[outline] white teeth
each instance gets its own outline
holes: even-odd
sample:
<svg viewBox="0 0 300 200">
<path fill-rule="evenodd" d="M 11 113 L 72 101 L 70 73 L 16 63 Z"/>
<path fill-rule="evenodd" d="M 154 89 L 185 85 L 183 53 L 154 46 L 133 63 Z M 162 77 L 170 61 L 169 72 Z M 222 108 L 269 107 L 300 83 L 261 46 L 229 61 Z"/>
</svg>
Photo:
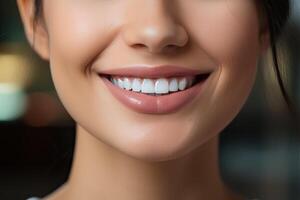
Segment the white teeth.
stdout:
<svg viewBox="0 0 300 200">
<path fill-rule="evenodd" d="M 184 90 L 187 86 L 187 79 L 186 78 L 182 78 L 179 82 L 179 90 Z"/>
<path fill-rule="evenodd" d="M 122 79 L 118 78 L 117 81 L 117 83 L 120 88 L 124 88 L 123 81 Z"/>
<path fill-rule="evenodd" d="M 127 90 L 133 89 L 130 87 L 132 87 L 131 84 L 131 82 L 129 78 L 124 78 L 123 83 L 124 88 Z"/>
<path fill-rule="evenodd" d="M 113 84 L 118 86 L 117 79 L 112 77 L 110 77 L 110 80 Z"/>
<path fill-rule="evenodd" d="M 176 78 L 172 78 L 174 79 L 171 79 L 169 87 L 169 91 L 175 92 L 178 91 L 178 82 Z"/>
<path fill-rule="evenodd" d="M 142 86 L 142 93 L 155 93 L 155 87 L 154 82 L 150 79 L 144 79 Z"/>
<path fill-rule="evenodd" d="M 123 78 L 119 77 L 111 77 L 111 82 L 115 85 L 123 89 L 135 91 L 133 92 L 139 92 L 153 95 L 158 94 L 156 95 L 163 94 L 167 94 L 171 92 L 175 92 L 180 90 L 184 90 L 192 86 L 193 82 L 194 82 L 195 78 L 189 78 L 185 77 L 177 78 L 169 78 L 171 79 L 164 78 L 160 78 L 155 80 L 151 79 L 132 78 L 124 77 Z"/>
<path fill-rule="evenodd" d="M 155 93 L 158 94 L 165 94 L 169 92 L 169 87 L 168 80 L 163 78 L 158 79 L 155 83 Z"/>
<path fill-rule="evenodd" d="M 112 82 L 116 85 L 118 85 L 118 81 L 114 78 L 112 78 Z"/>
<path fill-rule="evenodd" d="M 140 92 L 141 90 L 142 80 L 138 78 L 134 78 L 132 84 L 132 90 L 136 92 Z"/>
</svg>

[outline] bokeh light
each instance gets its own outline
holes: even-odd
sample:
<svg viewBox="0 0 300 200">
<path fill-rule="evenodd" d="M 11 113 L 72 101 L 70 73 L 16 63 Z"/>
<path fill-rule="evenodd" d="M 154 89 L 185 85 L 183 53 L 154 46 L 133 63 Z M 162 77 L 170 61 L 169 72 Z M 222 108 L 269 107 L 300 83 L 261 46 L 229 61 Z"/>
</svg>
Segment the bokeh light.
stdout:
<svg viewBox="0 0 300 200">
<path fill-rule="evenodd" d="M 11 121 L 16 119 L 22 116 L 26 108 L 27 98 L 26 100 L 26 95 L 20 87 L 16 85 L 10 84 L 0 83 L 0 121 Z"/>
<path fill-rule="evenodd" d="M 34 92 L 36 93 L 32 93 L 28 96 L 28 100 L 27 109 L 23 119 L 26 124 L 33 127 L 44 127 L 53 125 L 56 122 L 60 119 L 62 112 L 61 113 L 61 108 L 56 98 L 53 96 L 47 93 L 39 92 Z"/>
<path fill-rule="evenodd" d="M 10 121 L 15 120 L 22 116 L 26 109 L 26 105 L 27 101 L 26 94 L 24 91 L 25 87 L 29 84 L 31 77 L 31 68 L 29 63 L 25 57 L 20 55 L 14 54 L 0 54 L 0 114 L 0 121 Z"/>
</svg>

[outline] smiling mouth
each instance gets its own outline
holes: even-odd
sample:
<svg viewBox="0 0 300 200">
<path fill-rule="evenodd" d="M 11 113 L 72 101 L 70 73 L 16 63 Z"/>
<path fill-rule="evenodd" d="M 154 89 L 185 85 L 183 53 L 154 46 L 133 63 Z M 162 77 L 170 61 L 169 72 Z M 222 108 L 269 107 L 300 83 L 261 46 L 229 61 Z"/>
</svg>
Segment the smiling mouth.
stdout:
<svg viewBox="0 0 300 200">
<path fill-rule="evenodd" d="M 108 80 L 115 86 L 121 89 L 137 93 L 153 96 L 163 96 L 178 92 L 187 90 L 205 81 L 209 77 L 211 73 L 203 73 L 205 74 L 200 74 L 193 76 L 176 76 L 172 77 L 152 78 L 147 78 L 128 76 L 123 76 L 104 74 L 99 74 L 99 76 Z"/>
<path fill-rule="evenodd" d="M 206 68 L 194 69 L 187 67 L 171 65 L 165 65 L 148 67 L 142 65 L 140 66 L 134 66 L 111 69 L 102 69 L 97 71 L 97 74 L 113 97 L 126 107 L 138 113 L 151 114 L 167 114 L 176 112 L 182 109 L 193 101 L 193 99 L 200 98 L 211 74 L 212 74 L 214 70 Z"/>
</svg>

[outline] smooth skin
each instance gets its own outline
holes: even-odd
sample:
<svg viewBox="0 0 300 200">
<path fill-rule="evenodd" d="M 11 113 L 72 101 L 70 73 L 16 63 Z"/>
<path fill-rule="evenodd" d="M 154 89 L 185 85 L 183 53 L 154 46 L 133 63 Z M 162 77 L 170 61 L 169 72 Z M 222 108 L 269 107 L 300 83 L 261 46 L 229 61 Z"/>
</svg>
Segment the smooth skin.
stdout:
<svg viewBox="0 0 300 200">
<path fill-rule="evenodd" d="M 223 183 L 219 170 L 218 139 L 219 134 L 236 116 L 246 101 L 255 81 L 258 60 L 268 48 L 268 33 L 260 17 L 256 1 L 246 0 L 94 0 L 44 0 L 42 16 L 34 32 L 33 13 L 34 0 L 17 0 L 28 40 L 38 54 L 44 59 L 49 60 L 52 77 L 58 94 L 65 107 L 77 124 L 75 153 L 69 180 L 62 186 L 44 199 L 51 200 L 118 200 L 239 200 L 243 198 L 233 192 Z M 207 87 L 189 104 L 176 112 L 163 115 L 156 115 L 137 113 L 123 105 L 114 98 L 99 78 L 96 72 L 103 69 L 114 69 L 136 64 L 158 65 L 167 64 L 181 65 L 193 69 L 208 69 L 213 71 L 207 82 Z"/>
</svg>

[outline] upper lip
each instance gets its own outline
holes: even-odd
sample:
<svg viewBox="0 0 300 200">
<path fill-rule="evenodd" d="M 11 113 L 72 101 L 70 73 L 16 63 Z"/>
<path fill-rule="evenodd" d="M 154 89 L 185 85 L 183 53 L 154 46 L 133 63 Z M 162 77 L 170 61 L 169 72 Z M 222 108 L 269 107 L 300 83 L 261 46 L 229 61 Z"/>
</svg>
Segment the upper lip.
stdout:
<svg viewBox="0 0 300 200">
<path fill-rule="evenodd" d="M 205 70 L 193 69 L 186 67 L 175 65 L 170 65 L 150 66 L 137 65 L 133 66 L 125 67 L 114 69 L 108 69 L 100 71 L 98 74 L 103 75 L 132 77 L 151 78 L 171 77 L 182 76 L 196 76 L 202 74 L 206 74 L 211 73 L 212 70 Z"/>
</svg>

